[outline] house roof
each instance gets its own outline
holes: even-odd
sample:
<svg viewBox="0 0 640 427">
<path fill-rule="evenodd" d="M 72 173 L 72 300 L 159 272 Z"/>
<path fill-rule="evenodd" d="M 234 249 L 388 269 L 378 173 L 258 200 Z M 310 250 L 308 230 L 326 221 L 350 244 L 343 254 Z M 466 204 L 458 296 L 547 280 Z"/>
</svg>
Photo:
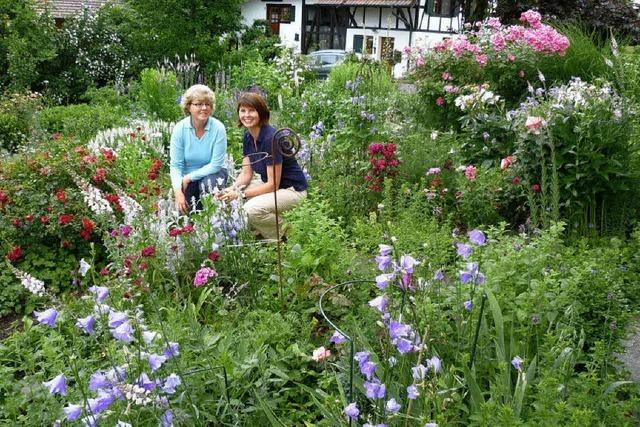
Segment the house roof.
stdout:
<svg viewBox="0 0 640 427">
<path fill-rule="evenodd" d="M 55 18 L 67 18 L 77 14 L 82 11 L 83 7 L 85 6 L 94 11 L 99 9 L 110 0 L 35 0 L 36 10 L 43 12 L 47 6 L 51 12 L 51 16 Z"/>
<path fill-rule="evenodd" d="M 378 7 L 382 6 L 393 7 L 403 7 L 412 6 L 417 2 L 414 0 L 317 0 L 314 4 L 321 5 L 350 6 L 369 6 Z"/>
</svg>

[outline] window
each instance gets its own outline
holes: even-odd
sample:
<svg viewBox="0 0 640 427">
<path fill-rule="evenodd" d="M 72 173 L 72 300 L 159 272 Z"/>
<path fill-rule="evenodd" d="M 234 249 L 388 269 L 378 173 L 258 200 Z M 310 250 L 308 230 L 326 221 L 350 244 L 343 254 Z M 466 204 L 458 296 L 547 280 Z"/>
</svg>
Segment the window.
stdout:
<svg viewBox="0 0 640 427">
<path fill-rule="evenodd" d="M 434 15 L 445 16 L 450 17 L 454 15 L 454 10 L 456 7 L 456 0 L 432 0 L 431 14 Z"/>
<path fill-rule="evenodd" d="M 355 53 L 362 53 L 363 47 L 363 35 L 354 35 L 353 40 L 353 49 Z"/>
<path fill-rule="evenodd" d="M 354 35 L 353 38 L 353 52 L 357 53 L 369 55 L 373 55 L 375 53 L 374 48 L 374 36 Z"/>
</svg>

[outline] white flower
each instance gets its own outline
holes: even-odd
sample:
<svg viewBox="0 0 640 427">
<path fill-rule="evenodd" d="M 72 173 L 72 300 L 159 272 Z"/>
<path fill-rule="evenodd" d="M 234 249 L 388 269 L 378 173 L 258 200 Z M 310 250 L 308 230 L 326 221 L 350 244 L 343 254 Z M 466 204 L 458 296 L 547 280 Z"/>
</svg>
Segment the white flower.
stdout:
<svg viewBox="0 0 640 427">
<path fill-rule="evenodd" d="M 80 261 L 80 267 L 78 271 L 81 275 L 81 276 L 85 277 L 88 271 L 91 267 L 91 265 L 84 260 L 84 258 L 83 257 Z"/>
<path fill-rule="evenodd" d="M 23 271 L 19 270 L 9 263 L 7 263 L 12 271 L 16 277 L 20 280 L 23 287 L 33 294 L 37 296 L 44 296 L 44 282 L 34 277 Z"/>
</svg>

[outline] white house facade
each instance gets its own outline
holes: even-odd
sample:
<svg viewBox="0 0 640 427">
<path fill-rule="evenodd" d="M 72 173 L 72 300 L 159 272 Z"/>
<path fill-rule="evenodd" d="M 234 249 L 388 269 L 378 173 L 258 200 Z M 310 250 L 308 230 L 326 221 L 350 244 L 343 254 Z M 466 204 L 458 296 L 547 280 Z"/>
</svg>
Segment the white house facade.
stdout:
<svg viewBox="0 0 640 427">
<path fill-rule="evenodd" d="M 406 47 L 429 47 L 434 43 L 459 31 L 462 25 L 461 0 L 247 0 L 242 7 L 242 13 L 245 24 L 250 25 L 257 19 L 267 20 L 273 33 L 279 35 L 283 43 L 301 53 L 308 53 L 321 49 L 341 49 L 367 55 L 380 60 L 396 51 L 401 51 Z M 402 64 L 398 64 L 395 71 L 397 75 L 402 72 Z"/>
</svg>

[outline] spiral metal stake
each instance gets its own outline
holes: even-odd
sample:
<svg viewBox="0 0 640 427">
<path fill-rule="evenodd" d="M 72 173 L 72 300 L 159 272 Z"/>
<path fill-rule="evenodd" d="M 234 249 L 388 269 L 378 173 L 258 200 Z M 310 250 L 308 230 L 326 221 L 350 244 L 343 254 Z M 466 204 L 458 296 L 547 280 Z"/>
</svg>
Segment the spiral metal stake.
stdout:
<svg viewBox="0 0 640 427">
<path fill-rule="evenodd" d="M 480 311 L 476 327 L 473 341 L 472 346 L 472 353 L 471 358 L 469 362 L 469 368 L 472 368 L 475 360 L 477 344 L 478 339 L 485 305 L 486 300 L 487 298 L 485 293 L 482 297 Z"/>
<path fill-rule="evenodd" d="M 358 283 L 375 284 L 375 281 L 361 279 L 357 279 L 337 284 L 329 288 L 322 293 L 319 300 L 319 309 L 322 316 L 330 325 L 350 342 L 350 363 L 349 386 L 349 402 L 353 402 L 354 392 L 353 388 L 354 380 L 354 365 L 355 347 L 353 339 L 340 328 L 331 321 L 326 314 L 323 307 L 323 300 L 327 294 L 337 288 Z M 353 423 L 350 418 L 349 424 Z"/>
<path fill-rule="evenodd" d="M 272 172 L 274 189 L 273 190 L 274 197 L 275 217 L 277 242 L 278 272 L 279 296 L 281 303 L 281 307 L 284 308 L 283 291 L 282 262 L 282 240 L 280 234 L 279 214 L 277 197 L 277 193 L 279 184 L 276 179 L 276 165 L 275 161 L 276 157 L 276 147 L 282 156 L 287 157 L 294 157 L 299 150 L 301 145 L 301 141 L 298 135 L 289 128 L 280 128 L 274 134 L 271 142 Z"/>
</svg>

